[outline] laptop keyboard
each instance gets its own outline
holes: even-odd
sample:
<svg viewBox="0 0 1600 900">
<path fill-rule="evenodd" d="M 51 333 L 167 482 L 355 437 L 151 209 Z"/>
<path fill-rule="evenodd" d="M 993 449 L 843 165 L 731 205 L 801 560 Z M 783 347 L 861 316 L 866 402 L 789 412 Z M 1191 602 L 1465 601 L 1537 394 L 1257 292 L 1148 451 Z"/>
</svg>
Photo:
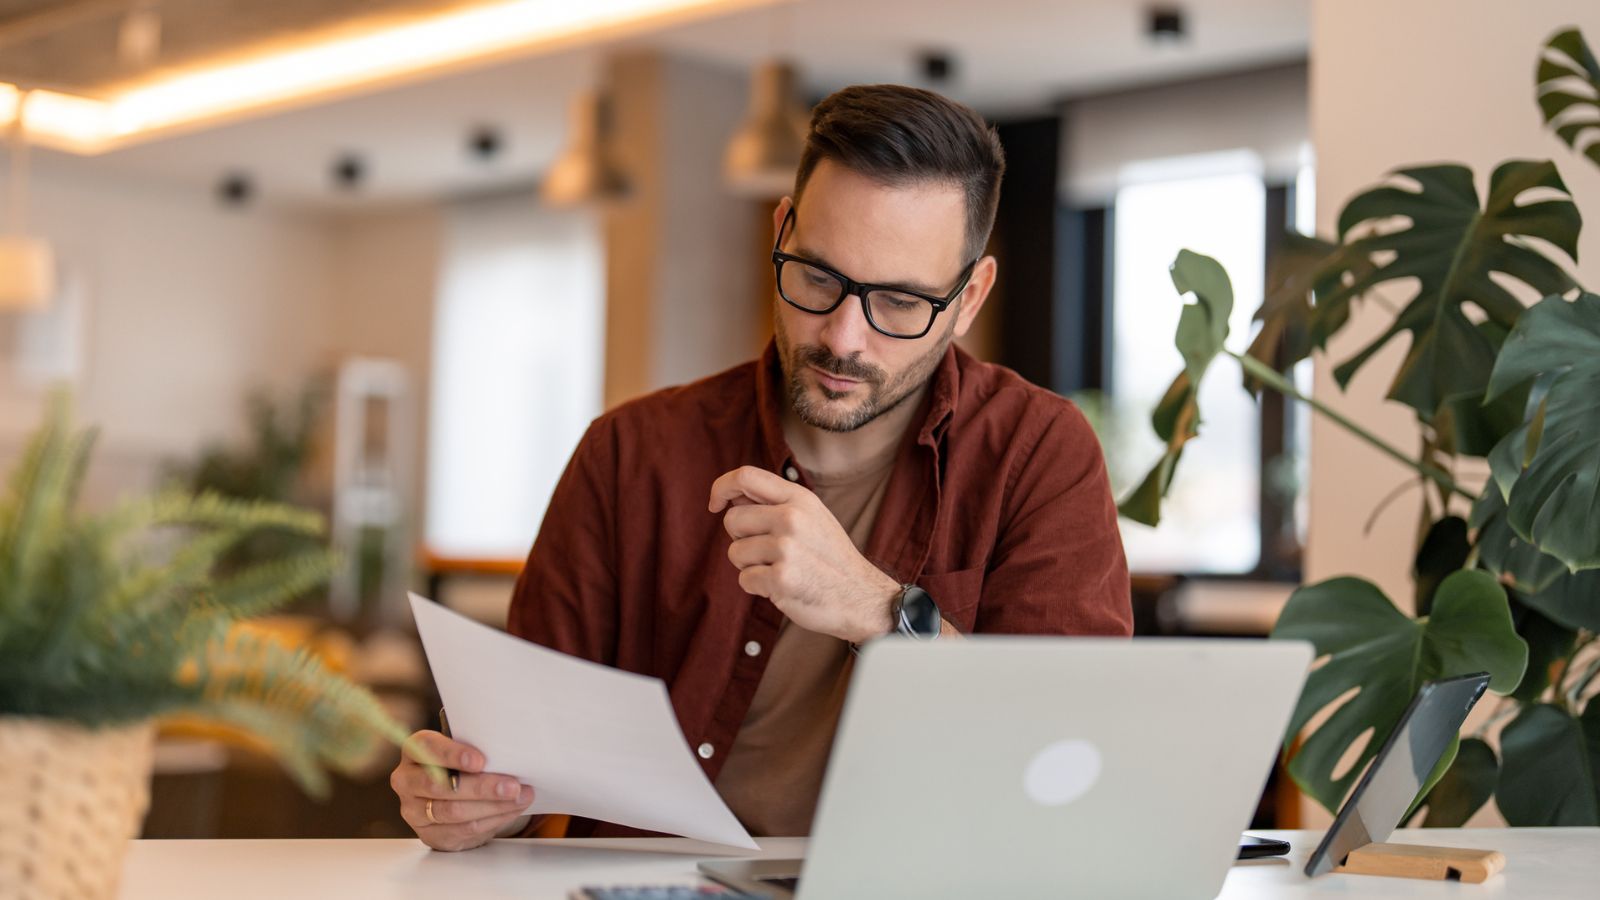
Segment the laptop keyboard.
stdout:
<svg viewBox="0 0 1600 900">
<path fill-rule="evenodd" d="M 792 892 L 797 891 L 800 878 L 796 876 L 775 876 L 773 877 L 761 877 L 756 879 L 763 884 L 771 884 Z"/>
</svg>

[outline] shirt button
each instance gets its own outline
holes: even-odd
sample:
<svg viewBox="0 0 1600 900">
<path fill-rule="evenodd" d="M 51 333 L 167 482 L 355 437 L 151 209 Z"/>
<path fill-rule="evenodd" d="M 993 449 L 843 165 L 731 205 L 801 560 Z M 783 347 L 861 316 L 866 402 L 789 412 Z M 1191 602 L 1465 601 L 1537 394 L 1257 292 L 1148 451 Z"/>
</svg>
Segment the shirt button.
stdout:
<svg viewBox="0 0 1600 900">
<path fill-rule="evenodd" d="M 710 759 L 714 754 L 714 749 L 711 743 L 701 743 L 697 749 L 698 755 L 703 759 Z"/>
<path fill-rule="evenodd" d="M 784 474 L 786 478 L 792 482 L 797 482 L 799 479 L 799 472 L 793 465 L 786 467 Z"/>
<path fill-rule="evenodd" d="M 747 656 L 754 657 L 759 655 L 762 649 L 759 642 L 753 640 L 746 643 L 744 650 Z"/>
</svg>

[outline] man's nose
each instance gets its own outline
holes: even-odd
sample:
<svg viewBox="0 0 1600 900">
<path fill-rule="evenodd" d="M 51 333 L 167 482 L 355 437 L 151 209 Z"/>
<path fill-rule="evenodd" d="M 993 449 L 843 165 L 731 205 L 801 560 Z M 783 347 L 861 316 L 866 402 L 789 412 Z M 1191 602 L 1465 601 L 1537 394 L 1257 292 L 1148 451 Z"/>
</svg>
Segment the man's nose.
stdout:
<svg viewBox="0 0 1600 900">
<path fill-rule="evenodd" d="M 873 332 L 860 297 L 850 293 L 839 306 L 825 317 L 825 322 L 819 338 L 835 357 L 846 358 L 865 350 Z"/>
</svg>

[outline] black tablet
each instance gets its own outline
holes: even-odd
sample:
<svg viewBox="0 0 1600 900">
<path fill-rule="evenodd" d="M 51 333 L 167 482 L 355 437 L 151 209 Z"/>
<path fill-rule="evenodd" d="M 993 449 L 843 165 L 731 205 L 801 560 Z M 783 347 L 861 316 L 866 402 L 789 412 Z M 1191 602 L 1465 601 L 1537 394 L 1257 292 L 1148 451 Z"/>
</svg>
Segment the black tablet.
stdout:
<svg viewBox="0 0 1600 900">
<path fill-rule="evenodd" d="M 1400 823 L 1467 716 L 1487 688 L 1490 678 L 1486 672 L 1425 682 L 1340 810 L 1334 822 L 1304 868 L 1308 876 L 1320 875 L 1343 863 L 1350 852 L 1368 844 L 1384 842 Z"/>
</svg>

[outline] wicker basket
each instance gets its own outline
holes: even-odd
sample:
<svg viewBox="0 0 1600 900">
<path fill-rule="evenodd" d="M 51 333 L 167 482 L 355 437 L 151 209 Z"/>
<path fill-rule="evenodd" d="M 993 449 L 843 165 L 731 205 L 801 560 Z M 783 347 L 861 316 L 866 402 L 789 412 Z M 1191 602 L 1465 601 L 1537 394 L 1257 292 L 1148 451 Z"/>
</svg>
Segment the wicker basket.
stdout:
<svg viewBox="0 0 1600 900">
<path fill-rule="evenodd" d="M 0 716 L 0 900 L 93 900 L 115 896 L 128 840 L 137 835 L 148 804 L 154 728 L 150 723 L 95 730 L 56 720 Z"/>
</svg>

